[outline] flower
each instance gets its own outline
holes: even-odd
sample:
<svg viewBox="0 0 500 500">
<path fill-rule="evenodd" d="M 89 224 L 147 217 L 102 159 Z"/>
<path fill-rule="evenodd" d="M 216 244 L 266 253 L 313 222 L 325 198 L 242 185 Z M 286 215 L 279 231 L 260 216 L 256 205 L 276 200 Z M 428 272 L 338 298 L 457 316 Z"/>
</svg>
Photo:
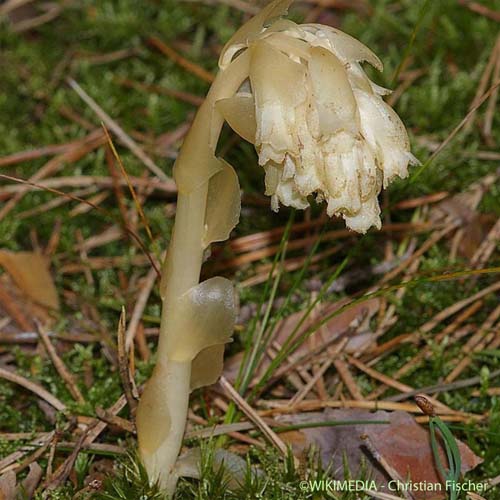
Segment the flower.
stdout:
<svg viewBox="0 0 500 500">
<path fill-rule="evenodd" d="M 245 50 L 250 52 L 248 80 L 234 97 L 218 103 L 218 109 L 235 131 L 255 145 L 261 166 L 265 169 L 266 194 L 270 196 L 272 209 L 277 211 L 280 204 L 302 209 L 309 206 L 308 196 L 314 195 L 318 201 L 326 201 L 328 216 L 342 216 L 350 229 L 363 233 L 373 226 L 380 228 L 380 211 L 377 196 L 395 177 L 407 177 L 409 163 L 418 163 L 411 153 L 407 132 L 399 117 L 382 98 L 388 91 L 371 82 L 359 64 L 365 61 L 382 71 L 382 64 L 376 55 L 356 39 L 334 28 L 316 24 L 298 25 L 282 18 L 264 25 L 288 7 L 289 1 L 277 0 L 235 34 L 226 46 L 218 63 L 223 71 Z"/>
</svg>

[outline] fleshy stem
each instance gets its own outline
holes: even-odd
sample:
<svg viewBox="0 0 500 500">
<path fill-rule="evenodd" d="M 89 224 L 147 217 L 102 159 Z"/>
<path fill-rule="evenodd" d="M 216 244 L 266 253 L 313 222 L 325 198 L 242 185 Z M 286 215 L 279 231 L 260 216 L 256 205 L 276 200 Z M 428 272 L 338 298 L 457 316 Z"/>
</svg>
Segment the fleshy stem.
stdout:
<svg viewBox="0 0 500 500">
<path fill-rule="evenodd" d="M 181 448 L 188 410 L 192 361 L 173 361 L 168 359 L 169 337 L 189 335 L 187 331 L 179 331 L 180 314 L 175 305 L 181 296 L 194 286 L 198 285 L 205 246 L 203 240 L 205 230 L 208 184 L 211 177 L 217 170 L 218 161 L 215 156 L 215 150 L 224 120 L 215 107 L 216 101 L 233 96 L 248 75 L 248 55 L 242 54 L 226 69 L 218 73 L 204 102 L 197 112 L 192 126 L 185 140 L 174 168 L 174 174 L 178 187 L 177 208 L 174 229 L 163 268 L 160 289 L 162 300 L 162 310 L 158 349 L 158 361 L 151 378 L 148 382 L 138 407 L 137 420 L 137 429 L 140 451 L 151 483 L 159 482 L 160 487 L 171 497 L 174 493 L 178 477 L 175 471 L 175 464 Z"/>
</svg>

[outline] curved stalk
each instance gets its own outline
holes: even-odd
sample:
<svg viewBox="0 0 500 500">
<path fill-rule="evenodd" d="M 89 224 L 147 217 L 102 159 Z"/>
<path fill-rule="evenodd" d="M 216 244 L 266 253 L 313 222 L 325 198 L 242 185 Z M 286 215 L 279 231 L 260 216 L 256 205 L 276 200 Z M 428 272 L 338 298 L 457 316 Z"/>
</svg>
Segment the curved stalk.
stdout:
<svg viewBox="0 0 500 500">
<path fill-rule="evenodd" d="M 215 149 L 224 120 L 215 109 L 215 101 L 232 96 L 241 85 L 247 74 L 248 59 L 245 55 L 236 59 L 232 65 L 218 74 L 205 101 L 198 111 L 190 131 L 185 140 L 175 166 L 174 174 L 178 187 L 177 208 L 174 229 L 163 268 L 160 290 L 162 301 L 162 311 L 158 350 L 158 361 L 151 378 L 147 383 L 139 404 L 137 414 L 137 429 L 140 453 L 152 484 L 156 482 L 171 496 L 174 492 L 177 480 L 175 464 L 180 451 L 187 417 L 191 379 L 192 359 L 171 359 L 171 345 L 189 337 L 190 332 L 184 330 L 186 311 L 177 306 L 184 295 L 199 283 L 204 250 L 207 244 L 204 240 L 206 224 L 207 199 L 210 179 L 220 168 L 220 162 L 215 156 Z"/>
</svg>

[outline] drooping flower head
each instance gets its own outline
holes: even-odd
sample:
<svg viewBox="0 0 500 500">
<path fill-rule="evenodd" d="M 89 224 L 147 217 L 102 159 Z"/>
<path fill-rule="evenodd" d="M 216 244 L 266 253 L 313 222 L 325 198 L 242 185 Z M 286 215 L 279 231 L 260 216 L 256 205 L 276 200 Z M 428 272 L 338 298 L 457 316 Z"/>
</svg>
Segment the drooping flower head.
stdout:
<svg viewBox="0 0 500 500">
<path fill-rule="evenodd" d="M 365 61 L 382 71 L 382 64 L 378 57 L 359 41 L 337 29 L 317 24 L 296 24 L 278 17 L 288 8 L 291 0 L 276 0 L 241 28 L 232 38 L 222 52 L 219 64 L 222 71 L 244 52 L 250 52 L 248 79 L 235 96 L 218 102 L 218 109 L 234 130 L 256 147 L 260 164 L 265 170 L 266 193 L 271 197 L 271 207 L 277 211 L 280 204 L 301 209 L 309 207 L 308 197 L 313 194 L 318 201 L 326 201 L 328 216 L 342 216 L 349 228 L 364 233 L 372 226 L 380 228 L 380 211 L 377 196 L 396 176 L 403 178 L 408 175 L 408 164 L 417 161 L 411 154 L 407 132 L 399 117 L 380 97 L 389 92 L 369 80 L 360 64 Z"/>
</svg>

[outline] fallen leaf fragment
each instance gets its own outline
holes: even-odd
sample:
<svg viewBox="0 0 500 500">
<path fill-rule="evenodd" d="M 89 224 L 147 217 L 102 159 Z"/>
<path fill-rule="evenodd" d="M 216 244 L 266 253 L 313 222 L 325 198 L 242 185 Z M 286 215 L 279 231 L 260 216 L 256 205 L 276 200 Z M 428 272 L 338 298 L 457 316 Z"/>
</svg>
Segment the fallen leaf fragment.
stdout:
<svg viewBox="0 0 500 500">
<path fill-rule="evenodd" d="M 37 462 L 35 462 L 29 465 L 29 470 L 28 474 L 24 480 L 22 481 L 20 489 L 24 494 L 27 498 L 32 498 L 37 487 L 42 477 L 42 469 Z"/>
<path fill-rule="evenodd" d="M 59 310 L 59 301 L 56 289 L 51 275 L 49 269 L 49 262 L 48 258 L 41 254 L 36 252 L 13 252 L 5 250 L 0 250 L 0 264 L 10 275 L 19 288 L 30 298 L 37 303 L 53 310 Z"/>
<path fill-rule="evenodd" d="M 15 492 L 16 486 L 16 477 L 15 472 L 11 470 L 0 476 L 0 500 L 15 500 L 16 490 Z"/>
<path fill-rule="evenodd" d="M 25 479 L 21 483 L 17 484 L 16 477 L 16 473 L 11 469 L 0 476 L 0 500 L 16 500 L 20 498 L 27 499 L 31 499 L 42 477 L 42 469 L 37 462 L 29 464 L 29 471 Z"/>
<path fill-rule="evenodd" d="M 358 424 L 327 427 L 313 427 L 279 435 L 283 440 L 291 445 L 295 454 L 303 454 L 310 446 L 318 448 L 323 465 L 331 464 L 331 475 L 338 480 L 344 479 L 344 457 L 347 461 L 351 477 L 357 477 L 365 465 L 371 478 L 375 480 L 379 491 L 388 491 L 388 483 L 395 476 L 414 483 L 427 482 L 428 486 L 441 483 L 434 463 L 428 430 L 416 423 L 411 415 L 402 411 L 389 412 L 385 411 L 372 412 L 354 409 L 325 409 L 325 412 L 295 414 L 283 416 L 280 420 L 289 424 L 302 424 L 307 422 L 344 421 L 389 421 L 389 424 Z M 462 459 L 462 475 L 481 463 L 482 459 L 475 455 L 467 445 L 457 440 Z M 443 486 L 442 491 L 411 491 L 415 499 L 436 500 L 446 498 L 446 492 Z M 374 450 L 383 460 L 385 467 L 381 466 L 373 457 Z M 366 445 L 367 437 L 374 449 L 370 451 Z M 446 463 L 444 447 L 441 449 L 443 463 Z M 392 472 L 391 476 L 387 473 L 387 469 Z"/>
</svg>

